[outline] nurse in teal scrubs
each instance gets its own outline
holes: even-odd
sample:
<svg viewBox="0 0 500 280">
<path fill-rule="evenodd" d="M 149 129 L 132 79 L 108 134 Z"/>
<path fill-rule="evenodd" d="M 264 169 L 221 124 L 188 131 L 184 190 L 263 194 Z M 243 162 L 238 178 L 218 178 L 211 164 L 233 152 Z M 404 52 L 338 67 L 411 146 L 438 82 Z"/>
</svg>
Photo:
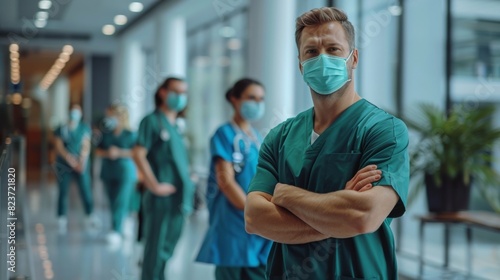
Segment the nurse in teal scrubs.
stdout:
<svg viewBox="0 0 500 280">
<path fill-rule="evenodd" d="M 60 233 L 65 233 L 67 228 L 68 193 L 70 184 L 73 178 L 78 185 L 86 216 L 85 223 L 88 229 L 98 224 L 95 217 L 91 216 L 93 205 L 90 174 L 88 161 L 90 150 L 90 142 L 91 132 L 89 127 L 81 121 L 82 115 L 82 110 L 79 104 L 73 104 L 70 109 L 70 119 L 68 123 L 59 127 L 54 131 L 55 141 L 55 148 L 57 153 L 56 166 L 56 173 L 59 185 L 59 192 L 57 212 L 59 229 Z"/>
<path fill-rule="evenodd" d="M 155 95 L 156 110 L 145 117 L 140 124 L 136 145 L 133 152 L 136 163 L 144 178 L 144 185 L 148 188 L 143 198 L 144 224 L 144 235 L 145 245 L 141 280 L 160 280 L 165 279 L 165 268 L 167 261 L 171 258 L 182 231 L 185 217 L 191 213 L 194 199 L 194 186 L 190 179 L 188 154 L 181 135 L 176 125 L 176 118 L 179 112 L 185 108 L 187 103 L 187 84 L 182 80 L 175 78 L 168 78 L 158 89 Z"/>
<path fill-rule="evenodd" d="M 135 165 L 132 159 L 132 149 L 135 145 L 136 141 L 136 134 L 130 130 L 128 112 L 125 106 L 113 105 L 108 110 L 108 116 L 105 117 L 102 138 L 96 151 L 97 155 L 103 158 L 101 172 L 100 176 L 105 185 L 105 189 L 109 199 L 111 211 L 112 231 L 108 236 L 108 242 L 115 244 L 120 243 L 122 238 L 122 225 L 130 210 L 129 206 L 137 179 L 137 173 Z"/>
<path fill-rule="evenodd" d="M 210 226 L 196 260 L 202 262 L 216 265 L 215 275 L 217 280 L 231 280 L 238 279 L 265 280 L 265 266 L 272 242 L 256 235 L 245 233 L 244 208 L 249 184 L 256 171 L 259 148 L 262 140 L 258 132 L 249 123 L 260 118 L 264 115 L 264 89 L 259 82 L 249 79 L 241 79 L 226 94 L 226 99 L 231 103 L 235 112 L 231 121 L 219 127 L 210 141 L 211 163 L 207 194 L 207 204 L 210 215 Z"/>
<path fill-rule="evenodd" d="M 327 7 L 306 12 L 296 20 L 296 41 L 299 53 L 299 68 L 310 90 L 314 107 L 288 120 L 271 130 L 261 147 L 256 175 L 250 185 L 245 212 L 246 229 L 275 241 L 268 260 L 267 280 L 300 279 L 331 280 L 356 279 L 398 279 L 398 273 L 393 235 L 390 226 L 392 219 L 402 216 L 405 211 L 409 180 L 408 131 L 403 122 L 360 97 L 355 90 L 353 69 L 357 67 L 358 51 L 355 47 L 354 28 L 343 12 L 335 8 Z"/>
</svg>

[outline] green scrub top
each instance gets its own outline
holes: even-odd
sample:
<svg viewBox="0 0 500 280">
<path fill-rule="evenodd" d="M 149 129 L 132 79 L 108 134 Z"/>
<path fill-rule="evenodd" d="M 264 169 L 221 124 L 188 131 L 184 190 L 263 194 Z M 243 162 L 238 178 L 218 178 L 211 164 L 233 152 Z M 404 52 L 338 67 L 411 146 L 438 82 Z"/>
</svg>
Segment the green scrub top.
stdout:
<svg viewBox="0 0 500 280">
<path fill-rule="evenodd" d="M 103 158 L 100 177 L 103 181 L 108 182 L 112 180 L 123 180 L 130 182 L 137 180 L 137 173 L 135 165 L 131 157 L 127 158 L 118 158 L 113 160 L 108 158 Z M 113 146 L 117 147 L 121 149 L 126 149 L 130 150 L 134 147 L 136 140 L 136 135 L 131 131 L 123 129 L 118 136 L 111 132 L 107 132 L 103 133 L 102 139 L 98 146 L 100 148 L 106 150 Z"/>
<path fill-rule="evenodd" d="M 343 239 L 331 238 L 316 242 L 294 245 L 274 243 L 268 261 L 268 280 L 283 279 L 329 279 L 397 279 L 397 266 L 393 236 L 390 228 L 391 218 L 402 216 L 405 210 L 409 181 L 408 132 L 405 123 L 363 99 L 345 110 L 330 127 L 326 129 L 311 146 L 311 135 L 313 130 L 314 114 L 313 109 L 306 111 L 274 128 L 265 139 L 260 152 L 256 175 L 252 181 L 249 191 L 261 191 L 272 195 L 277 182 L 303 187 L 315 193 L 327 193 L 344 189 L 346 183 L 363 167 L 375 163 L 382 172 L 382 178 L 373 186 L 391 186 L 399 196 L 399 200 L 389 216 L 376 232 Z"/>
<path fill-rule="evenodd" d="M 84 137 L 90 139 L 91 135 L 91 131 L 89 126 L 80 121 L 74 129 L 70 129 L 69 125 L 65 124 L 60 126 L 54 131 L 54 135 L 62 140 L 65 148 L 69 153 L 76 157 L 79 157 L 81 152 Z M 64 164 L 65 166 L 69 166 L 65 160 L 58 154 L 57 159 L 58 164 Z"/>
<path fill-rule="evenodd" d="M 184 144 L 183 139 L 177 127 L 171 124 L 163 113 L 157 110 L 148 115 L 141 121 L 136 144 L 147 149 L 147 159 L 158 182 L 170 183 L 177 188 L 177 192 L 170 196 L 176 205 L 173 207 L 178 207 L 184 214 L 190 214 L 193 208 L 194 186 L 190 179 L 188 154 Z"/>
</svg>

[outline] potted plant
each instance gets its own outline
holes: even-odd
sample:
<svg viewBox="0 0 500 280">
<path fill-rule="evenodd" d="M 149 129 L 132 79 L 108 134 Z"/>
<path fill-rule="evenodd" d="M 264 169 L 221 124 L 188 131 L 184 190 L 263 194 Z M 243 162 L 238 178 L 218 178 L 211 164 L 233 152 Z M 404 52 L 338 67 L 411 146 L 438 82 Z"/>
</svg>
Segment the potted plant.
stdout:
<svg viewBox="0 0 500 280">
<path fill-rule="evenodd" d="M 410 134 L 415 141 L 410 148 L 411 177 L 417 180 L 416 184 L 410 194 L 410 203 L 422 187 L 426 187 L 428 207 L 430 212 L 453 212 L 468 209 L 471 186 L 471 182 L 474 181 L 474 185 L 480 188 L 483 195 L 493 208 L 499 211 L 497 198 L 492 198 L 489 194 L 498 192 L 494 189 L 488 188 L 497 188 L 500 184 L 499 176 L 492 167 L 492 148 L 495 142 L 500 139 L 500 128 L 493 127 L 492 120 L 495 109 L 492 105 L 471 109 L 462 105 L 454 106 L 448 115 L 433 105 L 423 104 L 419 108 L 419 114 L 412 119 L 404 119 L 410 130 Z"/>
</svg>

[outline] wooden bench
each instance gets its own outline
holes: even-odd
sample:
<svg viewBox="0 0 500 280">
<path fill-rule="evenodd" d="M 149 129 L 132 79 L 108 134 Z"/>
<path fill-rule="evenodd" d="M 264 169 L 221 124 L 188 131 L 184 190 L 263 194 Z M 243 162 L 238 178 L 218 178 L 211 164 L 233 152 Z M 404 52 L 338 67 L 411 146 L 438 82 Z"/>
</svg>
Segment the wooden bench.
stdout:
<svg viewBox="0 0 500 280">
<path fill-rule="evenodd" d="M 467 253 L 466 251 L 467 271 L 470 276 L 472 273 L 472 251 L 471 247 L 472 243 L 472 228 L 480 228 L 493 231 L 500 232 L 500 215 L 491 212 L 479 211 L 460 211 L 462 212 L 450 213 L 430 213 L 426 215 L 417 216 L 420 222 L 419 235 L 419 273 L 422 277 L 424 262 L 424 228 L 427 223 L 437 223 L 444 224 L 444 267 L 448 269 L 449 261 L 450 226 L 454 224 L 461 224 L 465 225 L 466 231 Z"/>
</svg>

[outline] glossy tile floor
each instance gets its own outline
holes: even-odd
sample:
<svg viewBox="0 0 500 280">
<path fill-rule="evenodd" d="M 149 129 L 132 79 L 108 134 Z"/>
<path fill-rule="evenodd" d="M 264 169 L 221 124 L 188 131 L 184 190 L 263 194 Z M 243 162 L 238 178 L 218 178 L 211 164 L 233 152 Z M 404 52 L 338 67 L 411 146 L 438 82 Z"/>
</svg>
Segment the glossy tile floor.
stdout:
<svg viewBox="0 0 500 280">
<path fill-rule="evenodd" d="M 106 235 L 109 230 L 109 215 L 107 201 L 100 182 L 94 183 L 95 214 L 103 224 L 101 231 L 86 234 L 83 224 L 83 210 L 76 186 L 72 186 L 70 193 L 70 209 L 68 217 L 68 231 L 65 235 L 58 234 L 56 215 L 57 190 L 55 178 L 28 176 L 29 180 L 25 201 L 27 205 L 28 222 L 26 226 L 28 249 L 30 251 L 31 265 L 36 273 L 29 279 L 40 280 L 48 279 L 67 280 L 132 280 L 139 279 L 142 248 L 134 239 L 125 240 L 120 247 L 111 247 L 106 241 Z M 474 255 L 473 276 L 466 276 L 465 253 L 465 241 L 462 227 L 452 229 L 450 271 L 441 268 L 443 250 L 442 241 L 442 229 L 438 225 L 426 227 L 425 257 L 428 263 L 425 268 L 423 277 L 419 278 L 418 271 L 418 225 L 414 217 L 420 210 L 409 210 L 404 219 L 404 225 L 401 252 L 398 258 L 401 279 L 500 279 L 500 235 L 487 235 L 480 232 L 475 233 L 473 251 Z M 207 227 L 208 215 L 206 211 L 199 211 L 187 220 L 184 231 L 173 258 L 166 271 L 167 279 L 182 280 L 213 280 L 214 266 L 195 263 L 193 261 Z M 417 202 L 413 209 L 426 209 Z"/>
</svg>

